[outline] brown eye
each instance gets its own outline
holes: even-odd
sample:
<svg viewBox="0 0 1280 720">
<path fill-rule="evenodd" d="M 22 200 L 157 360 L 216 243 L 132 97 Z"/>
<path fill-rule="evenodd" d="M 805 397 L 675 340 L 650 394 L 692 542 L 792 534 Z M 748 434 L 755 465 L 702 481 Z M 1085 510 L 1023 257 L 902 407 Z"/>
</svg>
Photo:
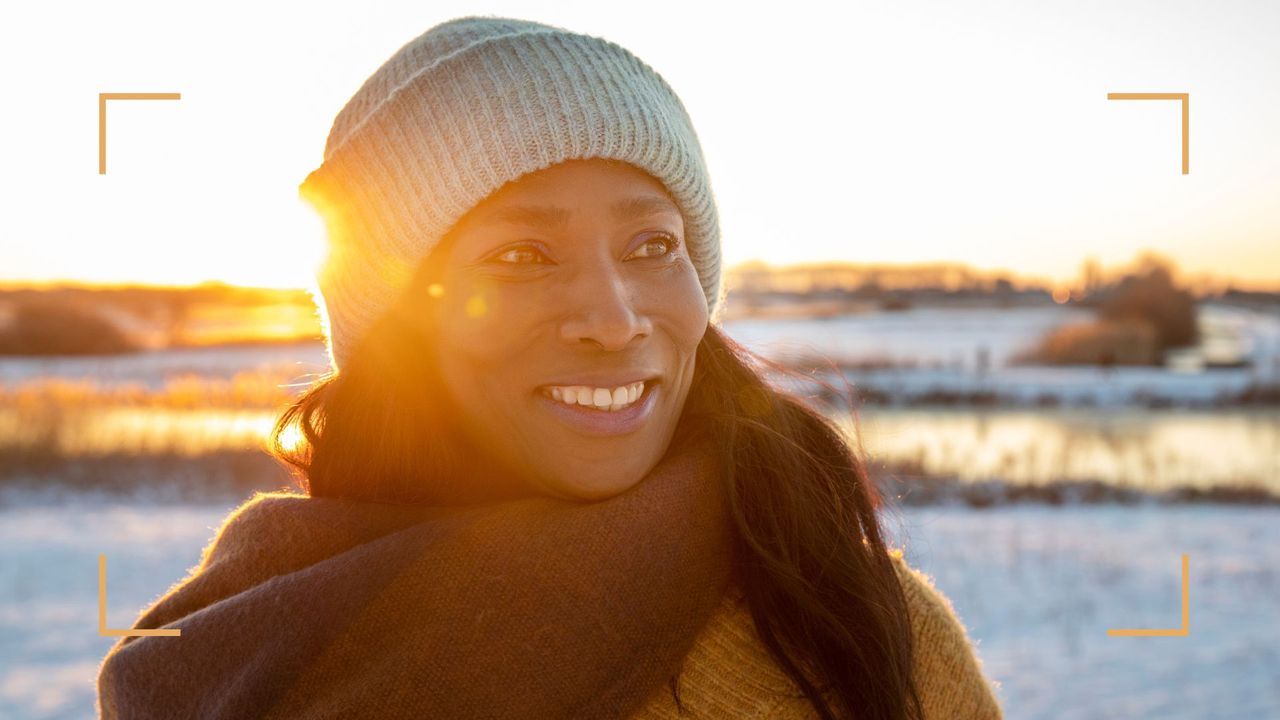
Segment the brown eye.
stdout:
<svg viewBox="0 0 1280 720">
<path fill-rule="evenodd" d="M 543 257 L 542 253 L 532 246 L 527 245 L 523 245 L 508 249 L 494 256 L 494 259 L 505 264 L 521 265 L 526 264 L 538 264 L 536 258 Z M 535 262 L 526 262 L 518 258 L 533 258 Z M 514 260 L 501 260 L 507 257 L 512 257 L 517 258 Z"/>
<path fill-rule="evenodd" d="M 641 246 L 640 250 L 645 252 L 644 257 L 652 258 L 661 257 L 673 254 L 679 246 L 679 240 L 673 236 L 665 233 L 648 238 Z M 665 248 L 666 252 L 662 252 L 661 249 L 654 251 L 645 250 L 655 246 Z"/>
</svg>

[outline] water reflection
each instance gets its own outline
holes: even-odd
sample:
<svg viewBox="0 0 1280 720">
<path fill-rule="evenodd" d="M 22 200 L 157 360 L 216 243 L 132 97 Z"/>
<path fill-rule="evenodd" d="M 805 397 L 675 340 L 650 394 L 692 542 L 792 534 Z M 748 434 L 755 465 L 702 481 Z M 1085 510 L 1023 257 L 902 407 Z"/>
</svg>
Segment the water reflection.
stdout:
<svg viewBox="0 0 1280 720">
<path fill-rule="evenodd" d="M 885 464 L 896 473 L 1035 484 L 1063 480 L 1094 480 L 1119 486 L 1158 490 L 1176 486 L 1207 487 L 1226 484 L 1257 484 L 1280 491 L 1280 414 L 1274 410 L 1154 411 L 1139 409 L 911 409 L 864 409 L 856 425 L 848 414 L 837 418 L 873 461 Z M 267 409 L 188 409 L 125 407 L 70 409 L 36 413 L 0 406 L 0 444 L 11 450 L 33 450 L 64 457 L 167 453 L 195 456 L 219 451 L 262 448 L 278 413 Z"/>
<path fill-rule="evenodd" d="M 0 408 L 0 437 L 4 446 L 16 449 L 37 450 L 62 457 L 95 456 L 117 453 L 143 455 L 165 453 L 196 456 L 218 451 L 260 448 L 276 418 L 276 412 L 260 410 L 190 410 L 136 407 L 120 407 L 40 412 L 24 412 L 11 408 Z"/>
<path fill-rule="evenodd" d="M 900 473 L 1036 484 L 1062 480 L 1092 480 L 1136 489 L 1161 490 L 1180 485 L 1204 488 L 1224 484 L 1257 484 L 1280 491 L 1280 414 L 1273 410 L 1185 411 L 1175 412 L 1138 409 L 1093 410 L 1085 409 L 1042 410 L 994 409 L 864 409 L 855 425 L 848 414 L 837 418 L 871 458 Z"/>
</svg>

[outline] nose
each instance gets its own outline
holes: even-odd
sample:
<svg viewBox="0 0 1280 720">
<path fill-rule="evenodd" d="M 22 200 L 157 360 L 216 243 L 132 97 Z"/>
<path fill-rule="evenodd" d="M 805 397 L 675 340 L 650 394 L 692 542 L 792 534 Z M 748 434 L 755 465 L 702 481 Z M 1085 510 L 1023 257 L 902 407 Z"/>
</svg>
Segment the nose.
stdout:
<svg viewBox="0 0 1280 720">
<path fill-rule="evenodd" d="M 652 331 L 652 321 L 648 314 L 636 308 L 633 290 L 618 272 L 608 269 L 583 274 L 590 276 L 577 282 L 568 294 L 574 307 L 560 326 L 560 337 L 569 344 L 592 343 L 605 350 L 623 350 L 636 338 L 648 336 Z"/>
</svg>

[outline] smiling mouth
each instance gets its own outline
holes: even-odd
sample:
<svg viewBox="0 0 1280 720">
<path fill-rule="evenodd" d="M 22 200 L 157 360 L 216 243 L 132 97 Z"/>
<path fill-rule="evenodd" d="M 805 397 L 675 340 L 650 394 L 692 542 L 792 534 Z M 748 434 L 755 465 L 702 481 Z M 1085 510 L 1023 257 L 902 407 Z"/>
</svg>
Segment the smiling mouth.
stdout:
<svg viewBox="0 0 1280 720">
<path fill-rule="evenodd" d="M 582 410 L 604 413 L 620 412 L 644 402 L 659 382 L 657 378 L 651 379 L 616 387 L 611 389 L 585 386 L 544 386 L 539 389 L 540 394 L 562 406 L 571 407 Z"/>
<path fill-rule="evenodd" d="M 554 386 L 547 386 L 534 393 L 548 417 L 555 420 L 554 426 L 568 429 L 578 434 L 591 437 L 620 437 L 641 431 L 655 418 L 662 391 L 661 382 L 645 381 L 639 395 L 629 402 L 622 404 L 611 403 L 605 406 L 570 404 L 564 401 L 564 392 L 560 401 L 553 398 Z M 565 387 L 575 388 L 579 386 L 561 386 L 562 391 Z M 600 399 L 605 399 L 602 391 Z"/>
</svg>

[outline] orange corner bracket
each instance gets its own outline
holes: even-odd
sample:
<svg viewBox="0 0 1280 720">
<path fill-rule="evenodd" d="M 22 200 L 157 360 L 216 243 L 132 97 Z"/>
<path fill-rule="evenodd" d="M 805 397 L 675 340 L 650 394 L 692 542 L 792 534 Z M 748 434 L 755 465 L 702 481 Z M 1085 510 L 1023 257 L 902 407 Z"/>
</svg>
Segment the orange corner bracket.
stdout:
<svg viewBox="0 0 1280 720">
<path fill-rule="evenodd" d="M 1107 100 L 1181 100 L 1182 144 L 1182 174 L 1189 174 L 1189 93 L 1107 93 Z"/>
<path fill-rule="evenodd" d="M 158 99 L 165 100 L 170 99 L 175 100 L 180 99 L 180 93 L 99 93 L 98 105 L 99 133 L 99 174 L 106 174 L 106 109 L 108 100 L 153 100 Z"/>
<path fill-rule="evenodd" d="M 1182 595 L 1181 599 L 1182 605 L 1181 628 L 1157 629 L 1107 629 L 1108 636 L 1187 636 L 1189 632 L 1189 555 L 1184 553 L 1181 557 L 1182 569 L 1181 589 Z"/>
<path fill-rule="evenodd" d="M 98 627 L 100 635 L 117 637 L 126 636 L 179 636 L 182 630 L 174 628 L 146 629 L 115 629 L 106 627 L 106 554 L 100 554 L 98 561 L 99 593 L 98 608 Z"/>
</svg>

